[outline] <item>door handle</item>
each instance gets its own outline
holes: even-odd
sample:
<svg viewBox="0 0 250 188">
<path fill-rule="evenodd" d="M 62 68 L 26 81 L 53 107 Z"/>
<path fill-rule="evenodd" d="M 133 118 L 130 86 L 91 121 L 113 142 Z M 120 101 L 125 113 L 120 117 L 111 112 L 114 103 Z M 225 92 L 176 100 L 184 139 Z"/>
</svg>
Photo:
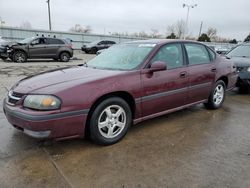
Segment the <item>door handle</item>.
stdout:
<svg viewBox="0 0 250 188">
<path fill-rule="evenodd" d="M 187 74 L 187 72 L 185 71 L 180 73 L 180 78 L 186 78 Z"/>
<path fill-rule="evenodd" d="M 216 72 L 217 69 L 216 68 L 212 68 L 211 71 L 212 72 Z"/>
</svg>

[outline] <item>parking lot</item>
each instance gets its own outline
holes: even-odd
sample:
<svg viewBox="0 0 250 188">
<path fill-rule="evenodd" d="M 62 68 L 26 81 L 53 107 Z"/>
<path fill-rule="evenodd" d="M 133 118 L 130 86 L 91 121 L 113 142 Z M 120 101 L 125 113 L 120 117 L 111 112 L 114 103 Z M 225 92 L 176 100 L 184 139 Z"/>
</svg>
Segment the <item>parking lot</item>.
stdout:
<svg viewBox="0 0 250 188">
<path fill-rule="evenodd" d="M 124 139 L 115 145 L 104 147 L 96 145 L 87 140 L 71 140 L 56 142 L 46 142 L 33 139 L 12 128 L 5 118 L 2 109 L 2 101 L 11 85 L 20 79 L 32 74 L 60 67 L 65 67 L 80 64 L 95 56 L 76 52 L 76 59 L 66 63 L 44 60 L 29 61 L 22 64 L 0 61 L 0 179 L 0 187 L 109 187 L 121 188 L 142 187 L 244 187 L 250 187 L 250 106 L 250 94 L 239 94 L 236 89 L 227 93 L 227 98 L 222 108 L 218 110 L 207 110 L 201 105 L 196 106 L 144 122 L 132 127 Z"/>
</svg>

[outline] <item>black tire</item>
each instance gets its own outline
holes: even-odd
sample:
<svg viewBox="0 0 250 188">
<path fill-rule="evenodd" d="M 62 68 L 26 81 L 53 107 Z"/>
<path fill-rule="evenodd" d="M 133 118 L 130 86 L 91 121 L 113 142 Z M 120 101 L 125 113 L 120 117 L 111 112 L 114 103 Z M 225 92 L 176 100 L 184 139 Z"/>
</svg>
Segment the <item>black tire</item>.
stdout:
<svg viewBox="0 0 250 188">
<path fill-rule="evenodd" d="M 14 52 L 13 56 L 13 60 L 14 62 L 23 63 L 27 61 L 27 56 L 25 52 L 21 51 L 18 51 Z"/>
<path fill-rule="evenodd" d="M 68 52 L 62 52 L 60 55 L 60 61 L 64 62 L 68 62 L 70 60 L 70 56 Z"/>
<path fill-rule="evenodd" d="M 91 48 L 90 53 L 92 54 L 96 54 L 98 50 L 96 49 L 98 48 Z"/>
<path fill-rule="evenodd" d="M 242 94 L 247 94 L 248 93 L 250 89 L 246 86 L 245 85 L 241 85 L 240 87 L 239 85 L 239 93 Z"/>
<path fill-rule="evenodd" d="M 225 83 L 221 80 L 218 80 L 220 81 L 217 81 L 211 92 L 210 97 L 209 95 L 208 102 L 203 104 L 205 105 L 205 107 L 209 109 L 217 109 L 221 107 L 225 99 L 225 95 L 226 89 Z"/>
<path fill-rule="evenodd" d="M 105 100 L 98 104 L 98 106 L 94 109 L 90 119 L 89 126 L 90 136 L 91 140 L 98 144 L 103 145 L 110 145 L 115 143 L 121 140 L 126 134 L 132 122 L 132 117 L 131 110 L 127 102 L 122 99 L 118 97 L 112 97 Z M 109 118 L 109 116 L 107 112 L 106 112 L 108 108 L 111 113 L 110 114 L 112 118 Z M 116 117 L 116 112 L 120 111 L 119 110 L 120 108 L 121 114 L 117 116 Z M 102 122 L 103 123 L 107 124 L 106 126 L 100 127 Z M 123 124 L 120 128 L 120 124 L 118 127 L 118 122 Z M 113 133 L 113 135 L 108 133 Z"/>
<path fill-rule="evenodd" d="M 7 58 L 8 57 L 1 57 L 1 58 L 4 62 Z"/>
</svg>

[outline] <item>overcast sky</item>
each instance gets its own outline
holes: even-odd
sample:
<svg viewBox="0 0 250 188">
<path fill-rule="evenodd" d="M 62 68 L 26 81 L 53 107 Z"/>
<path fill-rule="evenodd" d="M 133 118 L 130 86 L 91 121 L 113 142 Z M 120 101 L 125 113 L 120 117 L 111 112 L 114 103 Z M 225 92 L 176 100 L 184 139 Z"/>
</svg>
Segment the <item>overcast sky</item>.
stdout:
<svg viewBox="0 0 250 188">
<path fill-rule="evenodd" d="M 189 32 L 194 36 L 198 35 L 201 21 L 203 21 L 203 27 L 202 31 L 205 32 L 208 27 L 216 28 L 219 36 L 230 38 L 235 38 L 242 41 L 250 32 L 250 0 L 91 0 L 51 0 L 52 29 L 59 31 L 67 31 L 76 24 L 87 25 L 91 26 L 93 33 L 107 34 L 110 32 L 126 32 L 130 33 L 144 31 L 150 33 L 152 28 L 159 30 L 161 34 L 165 34 L 168 26 L 176 22 L 181 19 L 186 20 L 187 8 L 182 7 L 182 3 L 193 4 L 198 4 L 198 6 L 190 11 L 190 15 Z M 0 18 L 5 21 L 5 26 L 20 26 L 22 22 L 29 21 L 33 28 L 48 29 L 48 16 L 46 0 L 0 0 Z"/>
</svg>

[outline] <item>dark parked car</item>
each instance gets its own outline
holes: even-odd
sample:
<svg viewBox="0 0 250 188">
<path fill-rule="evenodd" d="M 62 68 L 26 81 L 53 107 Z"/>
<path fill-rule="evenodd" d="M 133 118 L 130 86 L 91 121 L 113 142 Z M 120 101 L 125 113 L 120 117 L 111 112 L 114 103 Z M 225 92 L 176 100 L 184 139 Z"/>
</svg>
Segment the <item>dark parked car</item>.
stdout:
<svg viewBox="0 0 250 188">
<path fill-rule="evenodd" d="M 5 41 L 1 41 L 0 44 L 0 58 L 4 60 L 5 60 L 9 57 L 8 53 L 9 51 L 9 47 L 7 47 L 13 43 L 11 42 Z"/>
<path fill-rule="evenodd" d="M 226 56 L 228 58 L 232 60 L 237 68 L 238 76 L 239 74 L 238 80 L 236 86 L 239 87 L 240 92 L 244 93 L 250 90 L 250 43 L 246 43 L 239 45 L 230 51 Z"/>
<path fill-rule="evenodd" d="M 10 52 L 9 53 L 9 57 L 15 62 L 24 62 L 28 59 L 42 58 L 51 58 L 55 60 L 59 60 L 65 62 L 69 61 L 69 59 L 73 56 L 73 52 L 72 45 L 65 40 L 56 38 L 42 37 L 34 37 L 30 38 L 27 38 L 17 43 L 10 46 L 9 47 Z"/>
<path fill-rule="evenodd" d="M 106 49 L 115 44 L 117 44 L 114 41 L 104 40 L 100 41 L 96 41 L 88 44 L 87 45 L 83 45 L 81 49 L 86 53 L 96 54 L 98 50 Z"/>
<path fill-rule="evenodd" d="M 237 79 L 236 71 L 230 60 L 217 56 L 215 52 L 206 46 L 196 42 L 176 40 L 149 40 L 127 43 L 113 46 L 83 65 L 52 71 L 23 79 L 13 86 L 3 104 L 4 112 L 9 122 L 16 128 L 31 136 L 41 138 L 52 138 L 56 139 L 82 137 L 89 135 L 91 139 L 97 143 L 106 145 L 118 142 L 127 132 L 131 124 L 135 124 L 145 120 L 185 108 L 195 104 L 204 103 L 207 108 L 216 109 L 222 106 L 225 96 L 225 91 L 234 87 Z"/>
</svg>

